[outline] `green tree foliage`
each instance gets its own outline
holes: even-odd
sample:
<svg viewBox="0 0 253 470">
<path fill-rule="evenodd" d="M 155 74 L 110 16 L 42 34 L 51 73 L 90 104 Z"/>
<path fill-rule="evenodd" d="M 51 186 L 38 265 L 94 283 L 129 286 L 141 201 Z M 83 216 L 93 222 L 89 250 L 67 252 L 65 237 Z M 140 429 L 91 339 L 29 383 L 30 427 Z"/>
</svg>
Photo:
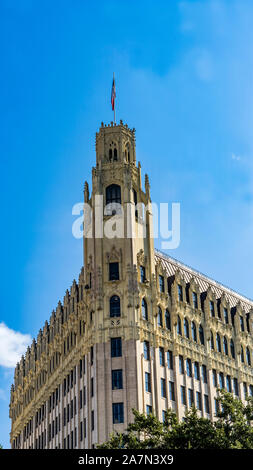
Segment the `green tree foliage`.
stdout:
<svg viewBox="0 0 253 470">
<path fill-rule="evenodd" d="M 0 443 L 0 449 L 3 449 L 2 445 Z"/>
<path fill-rule="evenodd" d="M 246 405 L 229 393 L 224 390 L 218 390 L 218 396 L 219 410 L 215 423 L 209 420 L 198 416 L 198 412 L 194 406 L 187 412 L 183 421 L 179 421 L 174 411 L 168 410 L 165 417 L 165 422 L 161 423 L 155 416 L 142 414 L 133 409 L 134 422 L 129 425 L 125 433 L 113 433 L 108 441 L 103 444 L 98 446 L 98 448 L 117 449 L 121 448 L 136 449 L 217 449 L 253 449 L 253 427 L 250 425 L 253 420 L 253 398 L 248 398 Z"/>
</svg>

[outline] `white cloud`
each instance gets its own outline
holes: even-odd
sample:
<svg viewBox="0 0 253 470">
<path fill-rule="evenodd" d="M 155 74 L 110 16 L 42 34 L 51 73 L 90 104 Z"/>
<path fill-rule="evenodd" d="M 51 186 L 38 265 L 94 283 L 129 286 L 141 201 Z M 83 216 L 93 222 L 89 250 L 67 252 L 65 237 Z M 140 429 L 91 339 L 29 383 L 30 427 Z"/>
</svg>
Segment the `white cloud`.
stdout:
<svg viewBox="0 0 253 470">
<path fill-rule="evenodd" d="M 19 332 L 13 330 L 9 328 L 2 322 L 0 325 L 0 366 L 7 367 L 15 367 L 17 362 L 20 360 L 22 354 L 24 354 L 26 350 L 28 345 L 31 344 L 32 340 L 31 336 L 28 334 L 23 334 Z"/>
<path fill-rule="evenodd" d="M 241 157 L 240 156 L 233 153 L 232 155 L 232 159 L 238 161 L 242 160 L 241 159 Z"/>
</svg>

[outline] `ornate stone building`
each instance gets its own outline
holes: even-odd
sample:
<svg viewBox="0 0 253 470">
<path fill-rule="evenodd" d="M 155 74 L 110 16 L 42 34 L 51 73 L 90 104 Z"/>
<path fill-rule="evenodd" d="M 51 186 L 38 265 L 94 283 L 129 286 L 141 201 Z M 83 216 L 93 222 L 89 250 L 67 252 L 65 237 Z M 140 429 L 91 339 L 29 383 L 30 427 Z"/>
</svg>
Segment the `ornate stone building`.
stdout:
<svg viewBox="0 0 253 470">
<path fill-rule="evenodd" d="M 38 335 L 16 366 L 10 401 L 10 416 L 12 423 L 10 439 L 12 448 L 91 448 L 107 439 L 112 431 L 124 431 L 132 418 L 132 407 L 147 413 L 152 412 L 162 420 L 165 409 L 172 407 L 182 419 L 186 410 L 194 403 L 202 416 L 215 420 L 217 387 L 223 387 L 245 400 L 246 396 L 253 393 L 252 353 L 253 349 L 253 302 L 166 255 L 154 249 L 149 179 L 145 175 L 145 192 L 142 188 L 140 164 L 136 165 L 135 144 L 135 132 L 121 122 L 117 125 L 102 126 L 96 136 L 96 166 L 92 171 L 92 191 L 90 195 L 87 182 L 84 189 L 85 210 L 84 263 L 78 282 L 74 282 Z M 130 219 L 130 229 L 125 223 L 119 238 L 112 238 L 110 234 L 121 217 L 126 222 Z M 99 203 L 102 194 L 103 198 L 102 212 Z M 146 208 L 144 217 L 141 204 Z"/>
</svg>

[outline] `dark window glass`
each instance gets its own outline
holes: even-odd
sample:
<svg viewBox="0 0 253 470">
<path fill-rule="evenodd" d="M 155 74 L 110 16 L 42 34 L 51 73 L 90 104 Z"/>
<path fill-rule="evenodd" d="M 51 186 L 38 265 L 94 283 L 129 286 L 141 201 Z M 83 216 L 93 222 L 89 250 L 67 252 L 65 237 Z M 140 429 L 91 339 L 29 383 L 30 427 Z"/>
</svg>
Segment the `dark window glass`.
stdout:
<svg viewBox="0 0 253 470">
<path fill-rule="evenodd" d="M 142 302 L 142 317 L 144 320 L 148 320 L 148 312 L 146 300 L 143 297 Z"/>
<path fill-rule="evenodd" d="M 194 291 L 192 294 L 193 304 L 194 308 L 196 308 L 197 310 L 198 306 L 198 298 L 196 293 Z"/>
<path fill-rule="evenodd" d="M 141 282 L 144 283 L 146 279 L 145 268 L 144 266 L 140 266 L 140 274 Z"/>
<path fill-rule="evenodd" d="M 183 290 L 181 285 L 179 283 L 178 286 L 178 299 L 179 301 L 183 301 Z"/>
<path fill-rule="evenodd" d="M 120 298 L 117 296 L 115 295 L 110 298 L 110 317 L 120 317 Z"/>
<path fill-rule="evenodd" d="M 165 288 L 164 290 L 164 277 L 161 275 L 159 275 L 159 286 L 160 292 L 164 292 Z"/>
<path fill-rule="evenodd" d="M 123 403 L 113 403 L 112 407 L 113 415 L 113 424 L 123 423 L 124 421 L 124 410 Z"/>
<path fill-rule="evenodd" d="M 167 309 L 165 312 L 165 325 L 168 330 L 171 330 L 171 326 L 170 313 Z"/>
<path fill-rule="evenodd" d="M 186 338 L 189 338 L 189 324 L 187 318 L 185 318 L 184 321 L 184 334 Z"/>
<path fill-rule="evenodd" d="M 106 188 L 106 205 L 116 203 L 121 204 L 121 190 L 120 186 L 113 184 Z"/>
<path fill-rule="evenodd" d="M 122 355 L 122 345 L 121 338 L 111 338 L 111 357 L 121 357 Z"/>
<path fill-rule="evenodd" d="M 172 351 L 167 351 L 167 360 L 168 368 L 172 370 L 173 370 L 173 355 Z"/>
<path fill-rule="evenodd" d="M 161 378 L 161 394 L 162 398 L 166 398 L 166 383 L 164 378 Z"/>
<path fill-rule="evenodd" d="M 145 388 L 146 392 L 151 392 L 151 377 L 150 373 L 146 372 L 145 373 Z"/>
<path fill-rule="evenodd" d="M 163 327 L 163 324 L 162 311 L 160 307 L 158 307 L 158 314 L 157 318 L 158 326 Z"/>
<path fill-rule="evenodd" d="M 174 386 L 174 382 L 169 381 L 169 387 L 170 399 L 171 401 L 175 401 L 175 395 Z"/>
<path fill-rule="evenodd" d="M 202 325 L 200 325 L 199 328 L 199 339 L 201 344 L 204 345 L 204 331 Z"/>
<path fill-rule="evenodd" d="M 202 365 L 202 377 L 203 383 L 207 383 L 207 370 L 205 365 Z"/>
<path fill-rule="evenodd" d="M 192 366 L 191 359 L 187 358 L 186 361 L 186 371 L 188 376 L 191 377 L 192 377 Z"/>
<path fill-rule="evenodd" d="M 144 341 L 143 345 L 144 349 L 144 357 L 146 360 L 150 360 L 150 346 L 148 341 Z"/>
<path fill-rule="evenodd" d="M 209 404 L 209 399 L 208 395 L 204 395 L 204 401 L 205 411 L 208 415 L 210 413 Z"/>
<path fill-rule="evenodd" d="M 215 315 L 214 302 L 212 301 L 211 300 L 209 306 L 210 304 L 210 313 L 212 317 L 215 317 Z"/>
<path fill-rule="evenodd" d="M 119 370 L 112 370 L 112 389 L 114 390 L 118 389 L 122 389 L 123 387 L 123 382 L 122 369 L 117 369 Z"/>
<path fill-rule="evenodd" d="M 192 389 L 188 389 L 188 399 L 189 407 L 192 407 L 194 404 L 194 398 L 193 391 Z"/>
<path fill-rule="evenodd" d="M 181 386 L 181 401 L 182 405 L 186 405 L 186 391 L 185 386 Z"/>
<path fill-rule="evenodd" d="M 229 321 L 228 314 L 228 309 L 226 308 L 225 307 L 223 311 L 224 315 L 224 320 L 227 325 Z"/>
<path fill-rule="evenodd" d="M 119 263 L 117 262 L 111 262 L 113 263 L 109 263 L 109 281 L 118 280 L 119 280 Z"/>
<path fill-rule="evenodd" d="M 184 361 L 183 356 L 179 355 L 179 372 L 182 374 L 184 374 Z"/>
<path fill-rule="evenodd" d="M 164 350 L 164 348 L 163 347 L 159 347 L 159 351 L 160 365 L 163 366 L 165 365 Z"/>
</svg>

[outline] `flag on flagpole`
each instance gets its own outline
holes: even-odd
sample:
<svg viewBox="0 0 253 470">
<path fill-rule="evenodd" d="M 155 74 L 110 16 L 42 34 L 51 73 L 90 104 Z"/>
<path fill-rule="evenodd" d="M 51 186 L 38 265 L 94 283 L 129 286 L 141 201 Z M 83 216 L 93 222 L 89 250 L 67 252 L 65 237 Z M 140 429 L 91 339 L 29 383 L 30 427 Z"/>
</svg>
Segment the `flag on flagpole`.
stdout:
<svg viewBox="0 0 253 470">
<path fill-rule="evenodd" d="M 111 101 L 112 109 L 114 112 L 115 108 L 115 103 L 116 93 L 115 82 L 114 73 L 113 76 L 112 88 L 111 93 Z"/>
</svg>

